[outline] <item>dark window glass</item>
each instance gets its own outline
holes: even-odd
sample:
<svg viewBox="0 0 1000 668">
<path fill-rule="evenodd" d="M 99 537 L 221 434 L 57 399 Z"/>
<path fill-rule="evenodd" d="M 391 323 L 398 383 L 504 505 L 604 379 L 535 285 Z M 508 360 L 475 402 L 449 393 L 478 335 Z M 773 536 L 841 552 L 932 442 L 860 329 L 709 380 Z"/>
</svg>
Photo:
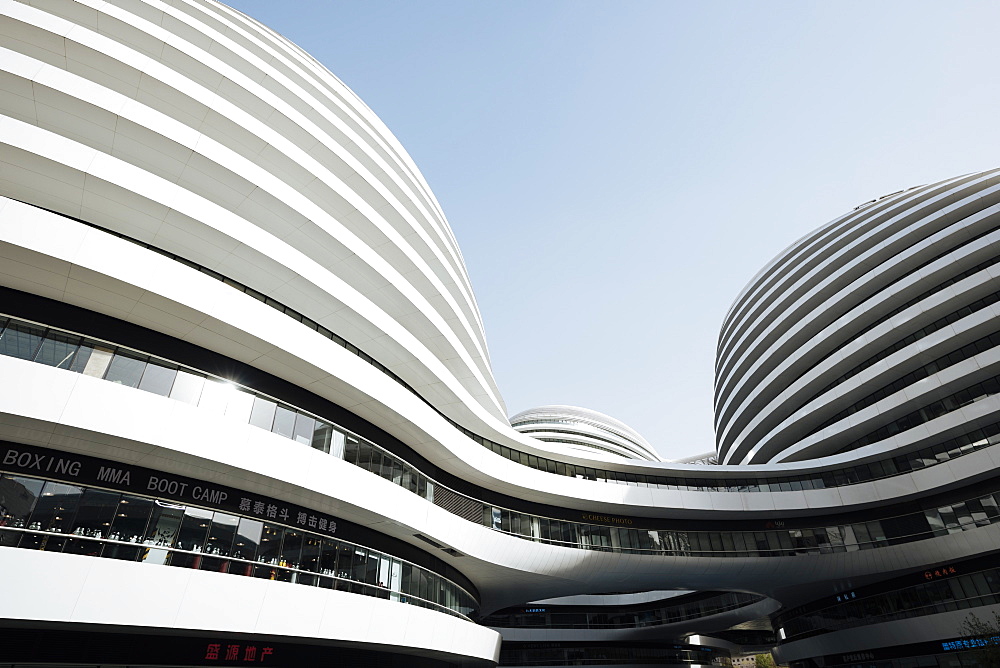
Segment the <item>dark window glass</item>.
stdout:
<svg viewBox="0 0 1000 668">
<path fill-rule="evenodd" d="M 323 545 L 323 540 L 318 537 L 306 535 L 303 542 L 300 563 L 300 569 L 312 572 L 320 572 L 321 565 L 320 561 Z"/>
<path fill-rule="evenodd" d="M 33 359 L 46 329 L 25 323 L 11 322 L 0 335 L 0 354 L 27 360 Z"/>
<path fill-rule="evenodd" d="M 302 532 L 291 529 L 286 529 L 283 542 L 280 553 L 280 565 L 292 568 L 298 568 L 301 561 L 301 554 L 304 536 Z"/>
<path fill-rule="evenodd" d="M 206 540 L 211 523 L 213 512 L 198 508 L 186 507 L 180 526 L 176 543 L 176 548 L 196 552 L 204 551 Z"/>
<path fill-rule="evenodd" d="M 44 485 L 44 481 L 17 476 L 0 475 L 0 528 L 5 527 L 23 528 L 27 526 L 29 518 Z M 20 534 L 0 532 L 0 546 L 16 544 Z"/>
<path fill-rule="evenodd" d="M 276 525 L 265 524 L 262 532 L 260 545 L 258 553 L 258 561 L 273 564 L 277 564 L 280 559 L 281 544 L 284 533 L 284 528 Z"/>
<path fill-rule="evenodd" d="M 351 437 L 347 437 L 346 442 L 344 460 L 355 465 L 358 463 L 360 444 L 358 440 Z"/>
<path fill-rule="evenodd" d="M 250 424 L 266 430 L 270 432 L 274 421 L 274 416 L 276 407 L 276 403 L 260 396 L 255 397 L 250 420 Z"/>
<path fill-rule="evenodd" d="M 95 489 L 87 489 L 84 493 L 78 508 L 72 531 L 76 535 L 91 537 L 104 538 L 108 536 L 118 505 L 121 494 Z"/>
<path fill-rule="evenodd" d="M 147 528 L 154 504 L 150 499 L 128 495 L 122 495 L 113 521 L 109 538 L 122 541 L 135 543 L 142 542 L 147 534 Z"/>
<path fill-rule="evenodd" d="M 208 538 L 204 552 L 220 556 L 230 556 L 237 528 L 240 518 L 216 511 L 213 516 Z"/>
<path fill-rule="evenodd" d="M 146 356 L 139 356 L 134 353 L 119 351 L 113 357 L 105 375 L 105 380 L 131 387 L 137 387 L 139 383 L 146 365 Z"/>
<path fill-rule="evenodd" d="M 183 518 L 185 508 L 182 506 L 155 501 L 153 505 L 151 517 L 146 532 L 145 543 L 161 547 L 172 547 L 177 538 L 181 522 Z"/>
<path fill-rule="evenodd" d="M 273 432 L 287 438 L 292 438 L 294 427 L 296 414 L 294 410 L 284 406 L 277 406 L 272 429 Z"/>
<path fill-rule="evenodd" d="M 241 517 L 235 538 L 232 552 L 232 556 L 250 560 L 256 559 L 258 547 L 261 541 L 263 524 L 259 521 Z"/>
<path fill-rule="evenodd" d="M 170 367 L 158 362 L 151 360 L 147 365 L 138 386 L 139 389 L 163 396 L 168 396 L 178 372 L 176 367 Z"/>
<path fill-rule="evenodd" d="M 50 331 L 41 344 L 34 360 L 39 363 L 60 368 L 67 369 L 71 367 L 74 356 L 82 340 L 80 337 L 72 336 Z"/>
<path fill-rule="evenodd" d="M 356 461 L 356 465 L 366 470 L 370 470 L 373 448 L 366 442 L 361 442 L 358 446 L 358 457 Z"/>
<path fill-rule="evenodd" d="M 72 525 L 83 490 L 82 487 L 49 481 L 45 485 L 33 511 L 29 524 L 29 528 L 60 533 L 71 533 Z"/>
<path fill-rule="evenodd" d="M 312 435 L 311 446 L 312 447 L 326 453 L 330 453 L 333 433 L 333 429 L 332 425 L 321 421 L 317 421 Z"/>
</svg>

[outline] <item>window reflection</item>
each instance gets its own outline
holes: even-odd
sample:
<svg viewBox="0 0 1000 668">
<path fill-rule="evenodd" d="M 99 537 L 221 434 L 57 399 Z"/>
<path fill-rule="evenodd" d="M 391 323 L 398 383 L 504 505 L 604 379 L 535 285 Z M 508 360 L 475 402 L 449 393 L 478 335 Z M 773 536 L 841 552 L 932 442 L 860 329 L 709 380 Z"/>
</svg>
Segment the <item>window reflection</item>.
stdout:
<svg viewBox="0 0 1000 668">
<path fill-rule="evenodd" d="M 347 591 L 436 608 L 416 596 L 441 605 L 440 611 L 472 615 L 476 609 L 474 599 L 441 576 L 373 550 L 299 530 L 218 512 L 115 492 L 26 477 L 0 474 L 0 545 L 173 566 L 262 578 Z M 404 568 L 411 592 L 409 596 L 401 595 Z"/>
</svg>

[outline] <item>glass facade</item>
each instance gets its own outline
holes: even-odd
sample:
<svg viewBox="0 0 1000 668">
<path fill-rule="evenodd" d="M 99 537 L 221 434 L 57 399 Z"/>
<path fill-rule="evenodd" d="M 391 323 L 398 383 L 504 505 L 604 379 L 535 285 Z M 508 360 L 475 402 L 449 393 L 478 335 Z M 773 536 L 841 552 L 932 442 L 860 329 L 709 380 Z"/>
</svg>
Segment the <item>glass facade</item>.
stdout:
<svg viewBox="0 0 1000 668">
<path fill-rule="evenodd" d="M 666 645 L 635 643 L 626 644 L 606 643 L 586 643 L 504 642 L 501 648 L 499 666 L 525 666 L 650 665 L 680 665 L 731 666 L 731 654 L 725 649 L 686 645 Z"/>
<path fill-rule="evenodd" d="M 134 387 L 203 408 L 254 425 L 368 468 L 373 458 L 358 458 L 344 451 L 357 452 L 365 440 L 318 417 L 231 382 L 167 360 L 119 346 L 13 318 L 0 316 L 0 354 L 17 357 Z M 994 423 L 960 436 L 912 453 L 810 475 L 726 478 L 657 476 L 584 467 L 523 453 L 480 437 L 456 425 L 466 436 L 504 457 L 522 465 L 558 475 L 614 484 L 687 491 L 752 493 L 834 488 L 895 476 L 948 461 L 1000 442 L 1000 423 Z M 382 453 L 377 468 L 369 469 L 386 478 L 401 481 L 432 501 L 435 484 L 401 459 L 372 443 L 367 446 Z"/>
<path fill-rule="evenodd" d="M 783 628 L 786 642 L 822 633 L 895 620 L 912 618 L 1000 603 L 1000 568 L 991 568 L 976 572 L 933 580 L 887 592 L 866 596 L 850 597 L 845 601 L 803 613 L 791 611 L 776 618 L 776 626 Z"/>
<path fill-rule="evenodd" d="M 0 474 L 0 546 L 68 553 L 231 574 L 320 587 L 398 601 L 468 618 L 476 616 L 479 604 L 465 589 L 439 574 L 396 557 L 360 545 L 281 524 L 147 497 L 19 475 Z"/>
<path fill-rule="evenodd" d="M 746 606 L 761 601 L 766 597 L 739 592 L 727 592 L 707 597 L 701 596 L 698 600 L 676 601 L 659 601 L 654 604 L 582 609 L 570 609 L 559 606 L 549 606 L 530 608 L 514 608 L 500 611 L 482 619 L 481 623 L 488 626 L 503 628 L 611 629 L 616 628 L 636 628 L 669 624 L 712 615 Z"/>
<path fill-rule="evenodd" d="M 461 517 L 519 538 L 580 549 L 680 556 L 717 557 L 781 556 L 852 551 L 905 543 L 976 528 L 999 521 L 998 498 L 991 493 L 942 508 L 864 522 L 796 529 L 755 531 L 699 531 L 640 529 L 584 523 L 544 517 L 493 506 L 441 486 L 392 453 L 321 418 L 254 391 L 147 354 L 82 337 L 67 341 L 68 333 L 15 319 L 0 318 L 0 352 L 41 363 L 56 360 L 63 368 L 170 397 L 258 427 L 331 454 L 393 482 Z M 1000 425 L 995 424 L 919 452 L 821 474 L 850 485 L 862 469 L 874 479 L 944 462 L 1000 441 Z M 786 491 L 815 488 L 813 477 L 765 482 L 746 479 L 714 480 L 715 486 L 694 489 L 726 491 Z M 577 467 L 520 453 L 525 464 L 563 474 L 612 481 L 613 472 Z M 617 473 L 614 483 L 648 486 L 648 476 Z M 60 344 L 59 353 L 39 358 L 41 351 L 54 349 Z"/>
</svg>

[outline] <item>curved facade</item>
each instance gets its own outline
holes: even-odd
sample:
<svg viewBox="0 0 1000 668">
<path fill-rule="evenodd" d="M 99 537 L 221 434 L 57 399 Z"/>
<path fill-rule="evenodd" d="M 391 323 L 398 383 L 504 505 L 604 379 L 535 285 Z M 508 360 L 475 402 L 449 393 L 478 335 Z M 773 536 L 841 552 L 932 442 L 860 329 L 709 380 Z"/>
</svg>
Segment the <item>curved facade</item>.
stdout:
<svg viewBox="0 0 1000 668">
<path fill-rule="evenodd" d="M 12 1 L 0 6 L 0 390 L 0 661 L 14 665 L 172 666 L 353 664 L 491 666 L 498 662 L 575 661 L 578 648 L 593 660 L 720 662 L 774 632 L 780 656 L 798 667 L 850 664 L 860 651 L 888 657 L 939 657 L 955 648 L 957 620 L 971 609 L 987 617 L 996 604 L 991 567 L 1000 537 L 1000 420 L 993 418 L 994 172 L 966 176 L 877 199 L 822 228 L 779 256 L 740 296 L 723 326 L 717 374 L 720 466 L 662 461 L 634 430 L 602 414 L 561 405 L 524 412 L 510 422 L 490 370 L 482 324 L 457 244 L 427 184 L 395 138 L 349 89 L 299 48 L 239 12 L 207 0 L 112 2 L 80 0 L 36 6 Z M 501 649 L 501 634 L 480 622 L 497 611 L 546 603 L 585 617 L 588 628 L 528 630 L 511 642 L 559 644 Z M 626 620 L 614 628 L 589 628 L 600 613 Z M 867 617 L 855 601 L 870 599 L 888 612 Z"/>
<path fill-rule="evenodd" d="M 596 411 L 572 406 L 549 405 L 523 411 L 510 418 L 510 424 L 517 431 L 544 442 L 566 444 L 591 455 L 595 451 L 633 459 L 660 461 L 653 448 L 638 432 L 622 422 Z"/>
<path fill-rule="evenodd" d="M 740 295 L 722 326 L 716 374 L 716 418 L 720 462 L 733 464 L 799 461 L 868 448 L 867 452 L 917 448 L 951 429 L 954 420 L 946 414 L 994 395 L 991 349 L 997 346 L 994 302 L 996 266 L 1000 258 L 998 171 L 988 171 L 902 191 L 865 204 L 798 241 L 772 262 Z"/>
</svg>

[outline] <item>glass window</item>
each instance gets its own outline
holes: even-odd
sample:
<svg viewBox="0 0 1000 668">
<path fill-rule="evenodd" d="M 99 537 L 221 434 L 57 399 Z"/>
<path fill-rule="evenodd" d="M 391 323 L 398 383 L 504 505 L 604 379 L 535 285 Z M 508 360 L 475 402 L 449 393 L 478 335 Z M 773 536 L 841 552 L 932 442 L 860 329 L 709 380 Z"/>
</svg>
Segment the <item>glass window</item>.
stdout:
<svg viewBox="0 0 1000 668">
<path fill-rule="evenodd" d="M 350 575 L 350 579 L 360 582 L 365 582 L 367 570 L 367 550 L 359 547 L 354 547 L 354 553 Z"/>
<path fill-rule="evenodd" d="M 26 360 L 30 360 L 34 358 L 45 332 L 44 328 L 24 323 L 10 322 L 0 335 L 0 354 Z"/>
<path fill-rule="evenodd" d="M 293 434 L 296 412 L 285 406 L 277 406 L 271 431 L 287 438 L 292 438 Z"/>
<path fill-rule="evenodd" d="M 370 470 L 371 462 L 371 457 L 373 449 L 369 443 L 361 441 L 358 445 L 358 455 L 357 459 L 354 463 L 358 466 L 366 470 Z"/>
<path fill-rule="evenodd" d="M 206 381 L 204 377 L 185 370 L 179 370 L 176 375 L 169 396 L 173 399 L 193 405 L 198 405 Z"/>
<path fill-rule="evenodd" d="M 68 369 L 76 373 L 84 373 L 90 361 L 90 357 L 94 350 L 94 343 L 86 341 L 79 346 L 79 347 Z M 104 368 L 99 375 L 98 373 L 95 377 L 103 377 Z"/>
<path fill-rule="evenodd" d="M 172 366 L 167 365 L 158 361 L 150 360 L 147 364 L 145 370 L 139 383 L 138 388 L 161 396 L 168 396 L 177 373 L 177 368 Z"/>
<path fill-rule="evenodd" d="M 275 410 L 278 405 L 274 402 L 259 396 L 255 398 L 250 420 L 250 424 L 266 430 L 270 432 L 274 421 Z"/>
<path fill-rule="evenodd" d="M 212 521 L 213 512 L 198 508 L 186 507 L 177 537 L 176 547 L 187 551 L 200 552 L 205 549 L 205 544 Z"/>
<path fill-rule="evenodd" d="M 72 533 L 81 536 L 103 538 L 108 537 L 121 494 L 97 489 L 87 489 L 83 495 L 73 524 Z"/>
<path fill-rule="evenodd" d="M 232 552 L 232 556 L 248 560 L 252 560 L 256 559 L 258 547 L 261 541 L 263 527 L 263 523 L 259 521 L 241 517 L 235 538 Z"/>
<path fill-rule="evenodd" d="M 147 533 L 147 527 L 153 508 L 153 503 L 150 499 L 128 495 L 122 495 L 111 529 L 109 538 L 127 542 L 143 542 Z"/>
<path fill-rule="evenodd" d="M 137 387 L 145 369 L 147 357 L 126 351 L 118 351 L 112 359 L 105 376 L 105 380 L 130 387 Z"/>
<path fill-rule="evenodd" d="M 23 528 L 27 526 L 29 518 L 44 485 L 44 481 L 17 476 L 0 475 L 0 528 L 5 527 Z M 0 532 L 0 546 L 16 544 L 19 534 Z"/>
<path fill-rule="evenodd" d="M 302 546 L 300 565 L 300 569 L 312 572 L 320 572 L 320 560 L 323 544 L 323 540 L 317 536 L 305 535 Z"/>
<path fill-rule="evenodd" d="M 322 421 L 316 421 L 312 437 L 312 447 L 340 458 L 344 456 L 344 447 L 345 439 L 344 434 L 335 429 L 332 425 Z"/>
<path fill-rule="evenodd" d="M 357 465 L 358 461 L 360 443 L 356 438 L 348 437 L 346 439 L 344 459 L 349 463 Z"/>
<path fill-rule="evenodd" d="M 337 576 L 339 575 L 337 562 L 340 551 L 340 542 L 335 540 L 325 539 L 323 541 L 319 567 L 319 572 L 326 575 Z"/>
<path fill-rule="evenodd" d="M 308 415 L 299 412 L 295 417 L 295 422 L 293 432 L 293 439 L 297 442 L 308 446 L 312 444 L 313 436 L 316 424 L 316 420 Z"/>
<path fill-rule="evenodd" d="M 230 383 L 209 378 L 207 378 L 204 383 L 198 405 L 202 409 L 208 410 L 220 415 L 224 415 L 230 398 L 236 391 L 236 387 Z"/>
<path fill-rule="evenodd" d="M 204 552 L 220 556 L 230 556 L 240 518 L 216 511 L 213 516 L 209 533 Z"/>
<path fill-rule="evenodd" d="M 225 416 L 242 424 L 246 424 L 250 422 L 252 410 L 255 400 L 255 395 L 246 390 L 233 386 L 235 390 L 230 393 L 225 412 Z"/>
<path fill-rule="evenodd" d="M 169 504 L 158 500 L 153 502 L 152 513 L 146 531 L 144 543 L 147 546 L 138 557 L 139 560 L 149 564 L 163 565 L 171 563 L 172 554 L 167 548 L 171 547 L 177 535 L 184 511 L 184 506 Z"/>
<path fill-rule="evenodd" d="M 29 528 L 62 533 L 71 533 L 72 525 L 83 490 L 82 487 L 49 481 L 45 485 L 32 513 Z"/>
<path fill-rule="evenodd" d="M 284 528 L 277 525 L 265 524 L 261 536 L 257 560 L 266 563 L 277 564 L 280 559 L 281 544 L 284 533 Z"/>
<path fill-rule="evenodd" d="M 294 568 L 298 568 L 301 562 L 301 555 L 304 539 L 303 533 L 293 529 L 286 529 L 282 546 L 280 552 L 280 558 L 279 565 Z"/>
<path fill-rule="evenodd" d="M 41 344 L 34 360 L 39 363 L 65 369 L 70 369 L 75 354 L 82 339 L 80 337 L 67 335 L 57 332 L 50 331 Z"/>
</svg>

